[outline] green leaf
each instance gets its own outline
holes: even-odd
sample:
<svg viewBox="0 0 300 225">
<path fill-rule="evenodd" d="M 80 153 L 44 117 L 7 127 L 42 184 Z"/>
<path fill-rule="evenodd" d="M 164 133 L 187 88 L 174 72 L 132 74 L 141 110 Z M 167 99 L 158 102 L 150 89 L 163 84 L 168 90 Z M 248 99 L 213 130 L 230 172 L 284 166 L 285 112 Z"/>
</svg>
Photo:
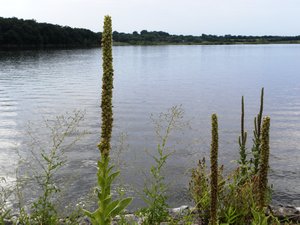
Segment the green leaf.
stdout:
<svg viewBox="0 0 300 225">
<path fill-rule="evenodd" d="M 104 212 L 105 217 L 111 217 L 111 215 L 110 215 L 114 208 L 117 207 L 118 203 L 119 205 L 120 200 L 116 200 L 114 201 L 109 203 L 106 208 Z"/>
<path fill-rule="evenodd" d="M 162 161 L 165 162 L 166 160 L 169 156 L 170 155 L 166 155 L 162 157 Z"/>
<path fill-rule="evenodd" d="M 94 218 L 94 217 L 93 213 L 90 212 L 84 209 L 83 210 L 84 214 L 88 217 L 92 219 Z"/>
<path fill-rule="evenodd" d="M 110 186 L 114 179 L 118 176 L 119 176 L 120 172 L 121 171 L 116 171 L 118 172 L 113 173 L 110 175 L 109 176 L 107 179 L 107 186 Z"/>
<path fill-rule="evenodd" d="M 112 197 L 113 196 L 110 195 L 106 196 L 106 197 L 103 201 L 104 203 L 102 204 L 107 205 L 111 202 Z"/>
<path fill-rule="evenodd" d="M 102 161 L 98 161 L 98 169 L 99 169 L 103 170 L 104 166 L 104 163 Z"/>
<path fill-rule="evenodd" d="M 132 202 L 132 198 L 124 198 L 126 199 L 122 199 L 119 203 L 118 206 L 113 209 L 110 213 L 111 217 L 115 217 L 117 215 L 122 211 Z"/>
<path fill-rule="evenodd" d="M 42 158 L 49 163 L 51 163 L 51 160 L 43 153 L 41 153 Z"/>
<path fill-rule="evenodd" d="M 97 189 L 97 193 L 98 199 L 101 199 L 102 193 L 102 191 Z"/>
<path fill-rule="evenodd" d="M 99 207 L 94 214 L 95 222 L 92 224 L 97 225 L 103 225 L 101 224 L 106 225 L 101 222 L 105 219 L 103 213 Z"/>
<path fill-rule="evenodd" d="M 111 165 L 107 170 L 107 174 L 110 174 L 111 171 L 114 167 L 114 165 Z"/>
<path fill-rule="evenodd" d="M 98 184 L 102 189 L 104 187 L 105 183 L 105 181 L 103 177 L 99 174 L 98 174 L 97 178 L 98 176 Z"/>
</svg>

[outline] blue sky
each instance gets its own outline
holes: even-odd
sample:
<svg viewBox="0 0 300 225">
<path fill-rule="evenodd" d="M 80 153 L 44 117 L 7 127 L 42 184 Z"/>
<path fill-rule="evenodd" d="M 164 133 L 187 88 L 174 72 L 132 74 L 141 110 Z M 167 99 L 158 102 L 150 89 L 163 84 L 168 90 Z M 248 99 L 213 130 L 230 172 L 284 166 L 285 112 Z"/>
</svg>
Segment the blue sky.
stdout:
<svg viewBox="0 0 300 225">
<path fill-rule="evenodd" d="M 300 35 L 300 0 L 171 0 L 60 0 L 0 0 L 0 16 L 5 17 L 14 17 L 29 19 L 33 18 L 40 22 L 46 22 L 69 26 L 86 28 L 96 31 L 101 31 L 102 28 L 103 16 L 108 14 L 112 16 L 113 20 L 113 29 L 122 32 L 127 32 L 140 31 L 144 29 L 151 31 L 156 30 L 160 30 L 175 34 L 184 34 L 201 35 L 201 33 L 222 35 L 227 34 L 258 35 Z"/>
</svg>

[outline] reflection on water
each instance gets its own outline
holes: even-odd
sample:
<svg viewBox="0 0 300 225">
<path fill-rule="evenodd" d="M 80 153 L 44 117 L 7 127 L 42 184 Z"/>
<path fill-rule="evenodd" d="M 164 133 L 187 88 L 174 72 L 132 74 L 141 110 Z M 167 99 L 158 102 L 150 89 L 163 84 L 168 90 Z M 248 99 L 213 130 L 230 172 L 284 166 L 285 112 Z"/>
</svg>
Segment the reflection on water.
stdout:
<svg viewBox="0 0 300 225">
<path fill-rule="evenodd" d="M 145 147 L 151 152 L 155 151 L 156 141 L 155 134 L 149 118 L 151 113 L 156 114 L 174 105 L 182 104 L 186 119 L 191 121 L 192 129 L 187 129 L 184 134 L 174 134 L 173 143 L 177 140 L 182 140 L 175 154 L 170 160 L 166 173 L 171 185 L 171 205 L 181 204 L 186 192 L 188 181 L 187 170 L 195 165 L 198 158 L 208 156 L 210 135 L 210 114 L 217 111 L 220 121 L 220 161 L 229 169 L 235 166 L 229 162 L 237 158 L 238 154 L 237 136 L 239 135 L 239 123 L 240 97 L 244 94 L 246 105 L 246 127 L 250 135 L 253 128 L 253 118 L 258 112 L 260 88 L 265 86 L 265 113 L 271 116 L 271 170 L 270 180 L 275 189 L 275 199 L 288 203 L 300 204 L 300 156 L 300 80 L 299 71 L 300 45 L 240 45 L 238 46 L 170 46 L 114 47 L 115 88 L 114 93 L 114 143 L 121 132 L 128 133 L 127 142 L 129 146 L 122 159 L 126 164 L 126 170 L 123 175 L 124 180 L 138 189 L 142 187 L 143 177 L 141 171 L 147 169 L 151 163 L 150 157 L 145 154 Z M 67 153 L 70 161 L 61 176 L 78 174 L 79 178 L 69 186 L 70 198 L 80 197 L 95 184 L 95 162 L 99 156 L 96 146 L 99 139 L 100 123 L 100 110 L 99 105 L 101 81 L 101 49 L 89 49 L 87 50 L 57 50 L 0 52 L 0 163 L 1 169 L 0 176 L 14 177 L 14 171 L 18 160 L 17 149 L 22 149 L 26 140 L 26 125 L 29 120 L 38 123 L 44 118 L 52 117 L 74 109 L 86 110 L 86 117 L 82 127 L 91 133 L 71 151 Z M 137 199 L 135 205 L 140 204 Z"/>
<path fill-rule="evenodd" d="M 1 172 L 0 177 L 5 177 L 7 182 L 14 180 L 14 169 L 17 164 L 17 155 L 15 151 L 19 144 L 18 139 L 20 138 L 19 131 L 17 128 L 17 124 L 16 120 L 18 108 L 16 102 L 9 98 L 8 93 L 4 90 L 1 82 L 0 91 L 0 115 L 1 113 L 0 120 L 0 164 Z M 3 74 L 1 72 L 0 82 Z"/>
</svg>

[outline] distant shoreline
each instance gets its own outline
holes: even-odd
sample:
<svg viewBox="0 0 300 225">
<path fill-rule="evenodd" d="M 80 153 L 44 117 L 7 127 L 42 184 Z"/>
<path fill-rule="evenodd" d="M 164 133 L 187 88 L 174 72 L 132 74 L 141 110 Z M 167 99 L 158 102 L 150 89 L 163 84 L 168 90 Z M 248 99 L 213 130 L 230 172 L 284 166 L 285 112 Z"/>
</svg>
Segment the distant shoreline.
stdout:
<svg viewBox="0 0 300 225">
<path fill-rule="evenodd" d="M 100 47 L 101 43 L 102 33 L 80 28 L 74 28 L 46 23 L 39 23 L 34 20 L 27 20 L 15 18 L 6 18 L 0 17 L 0 50 L 23 49 L 53 49 L 57 48 L 62 49 L 89 48 Z M 225 35 L 219 35 L 203 34 L 199 36 L 187 35 L 176 35 L 161 31 L 151 31 L 143 30 L 139 32 L 135 31 L 131 33 L 126 33 L 115 31 L 111 33 L 114 41 L 114 46 L 144 46 L 167 45 L 227 45 L 258 44 L 300 44 L 300 35 L 296 36 L 273 36 L 267 35 L 263 36 Z"/>
<path fill-rule="evenodd" d="M 60 45 L 54 45 L 40 46 L 30 45 L 18 46 L 14 45 L 6 46 L 1 46 L 0 44 L 0 50 L 3 51 L 7 51 L 30 50 L 61 50 L 65 49 L 66 50 L 71 49 L 69 50 L 76 49 L 85 49 L 100 48 L 100 46 L 99 45 L 89 46 L 78 46 Z"/>
<path fill-rule="evenodd" d="M 221 43 L 223 42 L 217 43 L 165 43 L 157 43 L 137 44 L 133 44 L 121 42 L 115 42 L 114 41 L 113 46 L 119 46 L 117 47 L 124 46 L 193 46 L 203 46 L 234 45 L 277 45 L 282 44 L 286 45 L 293 44 L 300 44 L 300 41 L 296 42 L 276 42 L 260 43 L 246 42 L 240 43 L 242 42 L 230 43 Z M 87 49 L 100 48 L 102 47 L 98 45 L 90 46 L 67 46 L 61 45 L 53 46 L 55 45 L 41 46 L 36 46 L 32 45 L 24 46 L 15 46 L 11 45 L 9 46 L 0 46 L 0 50 L 3 51 L 8 51 L 29 50 L 64 50 Z"/>
<path fill-rule="evenodd" d="M 183 45 L 181 46 L 190 45 L 260 45 L 279 44 L 300 44 L 300 41 L 296 41 L 294 42 L 255 42 L 236 42 L 232 43 L 224 42 L 215 42 L 197 43 L 156 43 L 138 44 L 133 44 L 122 42 L 115 42 L 114 41 L 113 46 L 158 46 L 175 45 L 179 45 L 177 46 Z"/>
</svg>

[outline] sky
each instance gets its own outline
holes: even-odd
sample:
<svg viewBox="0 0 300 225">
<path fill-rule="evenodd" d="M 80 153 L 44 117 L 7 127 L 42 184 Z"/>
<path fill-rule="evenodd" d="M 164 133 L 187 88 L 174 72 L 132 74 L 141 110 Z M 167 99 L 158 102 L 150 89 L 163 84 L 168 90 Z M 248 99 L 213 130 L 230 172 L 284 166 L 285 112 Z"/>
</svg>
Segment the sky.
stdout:
<svg viewBox="0 0 300 225">
<path fill-rule="evenodd" d="M 171 34 L 198 35 L 204 34 L 226 35 L 224 34 L 243 35 L 300 35 L 300 0 L 0 0 L 0 17 L 14 17 L 26 19 L 34 19 L 38 22 L 45 22 L 74 27 L 86 28 L 97 32 L 102 30 L 103 17 L 111 14 L 113 22 L 113 30 L 129 33 L 136 31 L 146 30 L 151 31 L 165 31 Z"/>
</svg>

